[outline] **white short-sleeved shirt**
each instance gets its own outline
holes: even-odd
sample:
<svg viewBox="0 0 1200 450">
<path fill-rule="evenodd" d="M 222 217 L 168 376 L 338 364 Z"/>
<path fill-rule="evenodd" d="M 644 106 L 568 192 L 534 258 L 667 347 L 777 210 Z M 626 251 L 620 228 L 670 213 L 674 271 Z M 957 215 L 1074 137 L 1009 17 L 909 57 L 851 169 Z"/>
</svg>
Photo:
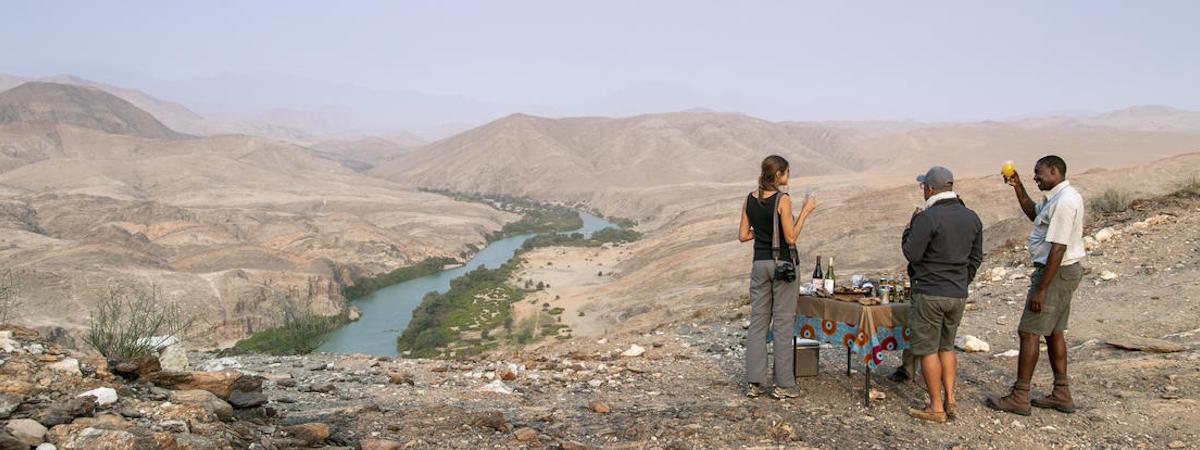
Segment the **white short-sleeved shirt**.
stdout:
<svg viewBox="0 0 1200 450">
<path fill-rule="evenodd" d="M 1077 263 L 1086 256 L 1083 238 L 1084 204 L 1081 194 L 1065 180 L 1048 192 L 1045 199 L 1035 207 L 1036 214 L 1033 225 L 1033 229 L 1028 240 L 1028 250 L 1034 263 L 1046 264 L 1053 242 L 1067 246 L 1061 265 L 1065 266 Z"/>
</svg>

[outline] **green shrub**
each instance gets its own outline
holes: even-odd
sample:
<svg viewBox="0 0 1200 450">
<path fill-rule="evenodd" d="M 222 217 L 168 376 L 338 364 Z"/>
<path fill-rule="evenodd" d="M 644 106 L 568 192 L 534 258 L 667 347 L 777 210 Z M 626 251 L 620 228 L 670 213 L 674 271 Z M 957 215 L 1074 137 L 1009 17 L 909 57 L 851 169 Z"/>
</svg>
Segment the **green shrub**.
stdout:
<svg viewBox="0 0 1200 450">
<path fill-rule="evenodd" d="M 352 285 L 343 288 L 343 296 L 350 300 L 361 298 L 386 287 L 406 281 L 440 272 L 445 265 L 459 263 L 456 259 L 445 257 L 436 257 L 426 259 L 414 265 L 399 268 L 387 273 L 365 278 L 355 279 Z"/>
<path fill-rule="evenodd" d="M 156 285 L 149 288 L 117 287 L 106 292 L 91 315 L 91 325 L 84 340 L 106 358 L 130 358 L 149 355 L 155 350 L 157 343 L 148 338 L 155 337 L 182 338 L 195 321 L 192 317 L 184 313 L 177 304 L 167 302 L 161 298 L 161 291 Z"/>
<path fill-rule="evenodd" d="M 279 355 L 297 355 L 311 353 L 326 342 L 330 333 L 350 322 L 347 315 L 342 313 L 331 316 L 322 316 L 311 311 L 311 298 L 302 301 L 298 291 L 294 290 L 277 291 L 269 286 L 262 286 L 257 293 L 259 297 L 257 303 L 268 303 L 281 302 L 283 306 L 283 322 L 278 326 L 261 331 L 236 343 L 234 347 L 238 351 Z"/>
<path fill-rule="evenodd" d="M 1130 193 L 1125 190 L 1111 187 L 1104 190 L 1100 196 L 1092 199 L 1089 206 L 1094 211 L 1105 213 L 1111 213 L 1122 212 L 1127 210 L 1132 200 Z"/>
</svg>

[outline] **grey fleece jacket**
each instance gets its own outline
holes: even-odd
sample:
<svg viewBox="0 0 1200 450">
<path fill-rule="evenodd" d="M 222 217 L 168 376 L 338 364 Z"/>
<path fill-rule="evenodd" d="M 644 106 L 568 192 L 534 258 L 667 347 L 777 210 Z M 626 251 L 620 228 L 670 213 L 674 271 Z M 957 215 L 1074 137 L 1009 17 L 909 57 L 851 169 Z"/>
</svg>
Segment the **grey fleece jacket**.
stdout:
<svg viewBox="0 0 1200 450">
<path fill-rule="evenodd" d="M 968 284 L 973 280 L 982 260 L 982 224 L 976 213 L 971 210 L 958 198 L 951 198 L 937 202 L 914 217 L 910 228 L 905 230 L 902 236 L 902 250 L 909 263 L 908 269 L 913 293 L 959 298 L 966 298 L 968 294 Z"/>
</svg>

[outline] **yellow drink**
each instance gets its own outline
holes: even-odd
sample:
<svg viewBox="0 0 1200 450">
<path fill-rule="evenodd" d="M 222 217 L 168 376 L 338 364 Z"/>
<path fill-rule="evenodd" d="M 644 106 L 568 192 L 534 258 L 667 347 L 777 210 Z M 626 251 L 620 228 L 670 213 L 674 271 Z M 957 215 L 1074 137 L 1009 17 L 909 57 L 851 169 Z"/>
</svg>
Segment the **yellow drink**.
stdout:
<svg viewBox="0 0 1200 450">
<path fill-rule="evenodd" d="M 1013 161 L 1005 161 L 1002 166 L 1001 172 L 1003 176 L 1007 179 L 1015 174 L 1015 167 Z"/>
</svg>

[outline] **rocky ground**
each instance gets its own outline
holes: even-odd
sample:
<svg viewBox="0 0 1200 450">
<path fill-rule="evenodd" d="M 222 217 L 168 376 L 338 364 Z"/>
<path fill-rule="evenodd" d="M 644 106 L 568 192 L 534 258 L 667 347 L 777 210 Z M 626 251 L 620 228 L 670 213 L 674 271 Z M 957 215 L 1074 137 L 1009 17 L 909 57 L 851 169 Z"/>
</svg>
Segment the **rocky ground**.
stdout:
<svg viewBox="0 0 1200 450">
<path fill-rule="evenodd" d="M 988 255 L 959 335 L 973 335 L 990 344 L 986 352 L 960 352 L 959 419 L 942 426 L 909 419 L 904 410 L 925 402 L 920 382 L 894 384 L 883 377 L 897 365 L 894 354 L 872 376 L 878 400 L 863 406 L 861 371 L 847 378 L 841 349 L 822 348 L 820 376 L 800 379 L 801 398 L 790 400 L 749 399 L 742 395 L 743 336 L 748 308 L 735 302 L 722 309 L 704 310 L 638 332 L 560 342 L 524 353 L 507 353 L 466 360 L 401 360 L 360 355 L 321 354 L 293 357 L 191 353 L 192 366 L 206 373 L 232 373 L 261 382 L 262 399 L 252 394 L 246 409 L 232 407 L 247 394 L 213 398 L 200 394 L 182 394 L 146 384 L 170 385 L 175 378 L 160 375 L 129 383 L 88 371 L 64 378 L 41 366 L 27 371 L 31 353 L 6 354 L 1 389 L 21 399 L 7 423 L 26 418 L 38 420 L 60 403 L 95 387 L 114 385 L 121 399 L 51 428 L 44 438 L 62 448 L 99 433 L 124 431 L 133 442 L 174 438 L 177 448 L 284 448 L 291 446 L 382 448 L 1113 448 L 1195 448 L 1200 446 L 1200 323 L 1200 301 L 1192 292 L 1200 263 L 1200 197 L 1170 196 L 1138 203 L 1127 213 L 1097 216 L 1088 231 L 1092 248 L 1084 281 L 1075 297 L 1069 341 L 1074 394 L 1080 410 L 1072 415 L 1037 409 L 1029 418 L 991 411 L 983 405 L 985 396 L 1003 393 L 1014 378 L 1016 327 L 1029 272 L 1022 249 L 1008 245 Z M 233 409 L 230 418 L 203 415 L 206 407 L 193 408 L 190 417 L 174 411 L 186 400 Z M 1035 379 L 1035 394 L 1049 390 L 1050 372 L 1044 357 Z"/>
<path fill-rule="evenodd" d="M 326 424 L 281 421 L 262 390 L 263 378 L 231 369 L 218 371 L 165 371 L 155 356 L 119 361 L 86 355 L 48 342 L 31 329 L 10 325 L 0 325 L 0 443 L 0 449 L 81 450 L 187 449 L 193 450 L 240 449 L 281 449 L 324 445 L 331 432 Z"/>
</svg>

